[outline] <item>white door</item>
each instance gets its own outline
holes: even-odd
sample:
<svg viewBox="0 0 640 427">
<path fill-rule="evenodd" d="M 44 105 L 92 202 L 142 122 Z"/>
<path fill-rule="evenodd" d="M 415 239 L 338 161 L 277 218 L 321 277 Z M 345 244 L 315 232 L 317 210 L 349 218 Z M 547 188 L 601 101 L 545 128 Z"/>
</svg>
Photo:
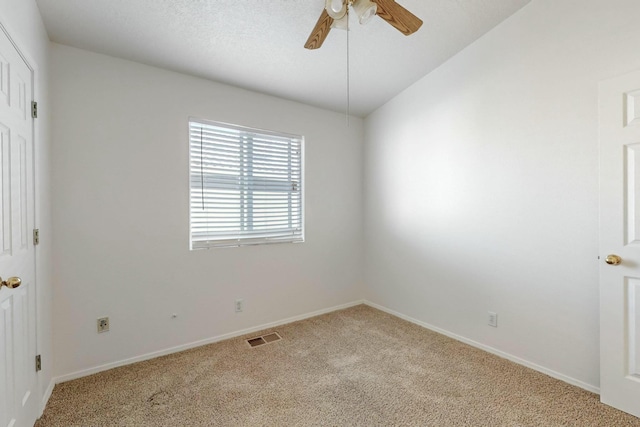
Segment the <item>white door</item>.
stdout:
<svg viewBox="0 0 640 427">
<path fill-rule="evenodd" d="M 601 401 L 636 416 L 640 416 L 640 71 L 600 83 L 599 97 L 600 167 L 600 375 Z"/>
<path fill-rule="evenodd" d="M 31 239 L 34 220 L 33 143 L 33 121 L 31 117 L 32 79 L 31 71 L 0 26 L 0 275 L 5 283 L 0 289 L 0 427 L 13 427 L 32 426 L 37 417 L 36 376 L 35 368 L 36 338 L 35 252 Z M 9 277 L 19 277 L 22 281 L 21 285 L 12 289 L 16 284 Z"/>
</svg>

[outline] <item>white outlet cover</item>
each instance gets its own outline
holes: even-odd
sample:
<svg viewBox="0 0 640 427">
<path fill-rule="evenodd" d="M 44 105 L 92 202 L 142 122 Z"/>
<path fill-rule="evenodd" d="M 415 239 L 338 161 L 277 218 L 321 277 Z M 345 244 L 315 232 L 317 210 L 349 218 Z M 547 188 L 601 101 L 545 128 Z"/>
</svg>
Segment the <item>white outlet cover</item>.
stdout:
<svg viewBox="0 0 640 427">
<path fill-rule="evenodd" d="M 103 317 L 105 318 L 101 318 L 97 319 L 97 329 L 98 333 L 107 332 L 109 331 L 109 318 L 107 317 Z"/>
</svg>

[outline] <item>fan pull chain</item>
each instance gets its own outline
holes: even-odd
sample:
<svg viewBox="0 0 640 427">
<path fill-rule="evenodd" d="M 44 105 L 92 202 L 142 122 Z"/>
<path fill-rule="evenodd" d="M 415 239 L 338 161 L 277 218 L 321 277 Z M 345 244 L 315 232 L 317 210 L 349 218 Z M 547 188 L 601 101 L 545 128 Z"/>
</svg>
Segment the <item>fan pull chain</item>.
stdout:
<svg viewBox="0 0 640 427">
<path fill-rule="evenodd" d="M 347 78 L 346 85 L 347 89 L 346 104 L 346 121 L 348 128 L 350 124 L 350 117 L 349 119 L 350 113 L 350 66 L 349 43 L 349 36 L 350 30 L 349 21 L 349 17 L 350 1 L 347 1 L 346 15 L 347 17 L 347 39 L 346 58 Z"/>
</svg>

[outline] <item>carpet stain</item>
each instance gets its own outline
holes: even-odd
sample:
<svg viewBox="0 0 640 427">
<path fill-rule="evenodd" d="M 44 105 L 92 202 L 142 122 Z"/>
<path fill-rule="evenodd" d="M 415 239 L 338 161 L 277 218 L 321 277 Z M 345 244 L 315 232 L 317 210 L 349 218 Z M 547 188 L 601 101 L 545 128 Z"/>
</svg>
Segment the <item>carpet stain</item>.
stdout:
<svg viewBox="0 0 640 427">
<path fill-rule="evenodd" d="M 158 391 L 150 396 L 147 400 L 151 405 L 152 406 L 157 406 L 164 405 L 168 403 L 169 403 L 170 399 L 169 393 L 165 391 Z"/>
</svg>

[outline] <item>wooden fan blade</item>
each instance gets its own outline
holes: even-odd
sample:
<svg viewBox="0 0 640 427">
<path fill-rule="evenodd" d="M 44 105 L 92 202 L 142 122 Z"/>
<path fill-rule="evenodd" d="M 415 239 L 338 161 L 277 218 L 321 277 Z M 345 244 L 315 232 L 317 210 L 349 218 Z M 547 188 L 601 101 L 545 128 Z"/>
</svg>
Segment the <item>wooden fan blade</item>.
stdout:
<svg viewBox="0 0 640 427">
<path fill-rule="evenodd" d="M 409 35 L 417 31 L 423 23 L 423 21 L 393 0 L 371 0 L 377 4 L 377 15 L 404 34 Z"/>
<path fill-rule="evenodd" d="M 306 43 L 304 47 L 308 49 L 316 49 L 321 47 L 329 32 L 332 24 L 334 20 L 328 15 L 327 11 L 323 9 L 323 11 L 319 18 Z"/>
</svg>

